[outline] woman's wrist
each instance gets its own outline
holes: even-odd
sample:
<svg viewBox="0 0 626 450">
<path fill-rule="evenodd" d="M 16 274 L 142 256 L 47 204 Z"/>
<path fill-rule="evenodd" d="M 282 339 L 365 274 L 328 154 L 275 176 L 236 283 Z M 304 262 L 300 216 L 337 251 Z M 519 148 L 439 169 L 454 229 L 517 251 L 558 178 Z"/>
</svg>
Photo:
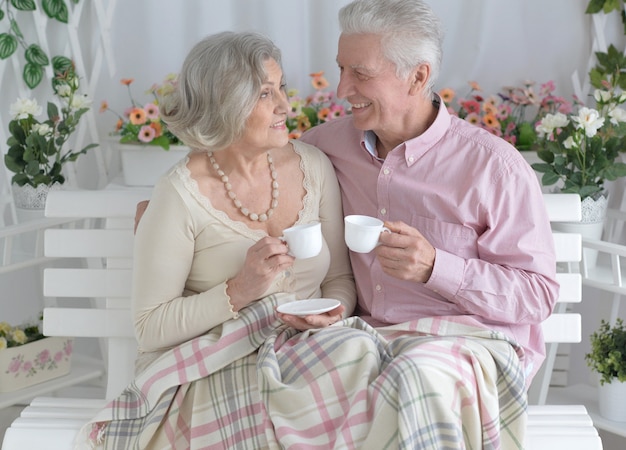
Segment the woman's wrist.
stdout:
<svg viewBox="0 0 626 450">
<path fill-rule="evenodd" d="M 234 319 L 237 319 L 239 316 L 238 311 L 243 307 L 237 299 L 239 298 L 236 279 L 232 279 L 226 280 L 225 285 L 226 283 L 225 293 L 229 307 Z"/>
</svg>

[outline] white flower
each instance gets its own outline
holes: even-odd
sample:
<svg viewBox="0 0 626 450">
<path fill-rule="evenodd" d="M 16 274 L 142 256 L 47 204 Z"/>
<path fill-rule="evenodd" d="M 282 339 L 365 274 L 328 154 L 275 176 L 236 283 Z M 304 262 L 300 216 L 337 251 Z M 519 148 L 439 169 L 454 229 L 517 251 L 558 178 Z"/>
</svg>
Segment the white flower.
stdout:
<svg viewBox="0 0 626 450">
<path fill-rule="evenodd" d="M 576 128 L 579 129 L 583 129 L 587 137 L 591 138 L 597 134 L 597 130 L 601 128 L 604 124 L 605 119 L 602 117 L 600 117 L 600 113 L 597 110 L 585 107 L 581 107 L 579 111 L 577 116 L 573 116 L 572 120 L 577 123 Z"/>
<path fill-rule="evenodd" d="M 10 105 L 10 115 L 16 119 L 26 119 L 29 115 L 36 116 L 40 115 L 42 112 L 42 107 L 38 105 L 37 100 L 33 99 L 18 98 L 16 102 Z"/>
<path fill-rule="evenodd" d="M 576 143 L 573 138 L 574 137 L 570 136 L 564 141 L 563 140 L 563 145 L 566 149 L 570 149 L 573 147 L 577 147 Z"/>
<path fill-rule="evenodd" d="M 555 114 L 547 114 L 540 122 L 536 127 L 536 130 L 541 138 L 547 135 L 551 135 L 555 129 L 559 128 L 563 128 L 568 125 L 569 121 L 566 115 L 559 112 Z"/>
<path fill-rule="evenodd" d="M 71 93 L 71 88 L 69 85 L 65 84 L 62 84 L 57 87 L 57 94 L 61 97 L 68 97 Z"/>
<path fill-rule="evenodd" d="M 42 136 L 49 134 L 53 131 L 52 127 L 45 123 L 41 123 L 43 124 L 34 124 L 32 128 L 32 131 L 37 133 Z"/>
<path fill-rule="evenodd" d="M 70 106 L 74 109 L 90 108 L 92 102 L 86 94 L 84 95 L 77 95 L 73 98 Z"/>
<path fill-rule="evenodd" d="M 594 93 L 594 99 L 598 102 L 608 103 L 611 99 L 612 97 L 612 93 L 608 91 L 604 90 L 596 89 Z"/>
<path fill-rule="evenodd" d="M 626 110 L 623 109 L 618 107 L 616 107 L 609 111 L 608 115 L 612 124 L 617 125 L 621 122 L 626 122 Z"/>
</svg>

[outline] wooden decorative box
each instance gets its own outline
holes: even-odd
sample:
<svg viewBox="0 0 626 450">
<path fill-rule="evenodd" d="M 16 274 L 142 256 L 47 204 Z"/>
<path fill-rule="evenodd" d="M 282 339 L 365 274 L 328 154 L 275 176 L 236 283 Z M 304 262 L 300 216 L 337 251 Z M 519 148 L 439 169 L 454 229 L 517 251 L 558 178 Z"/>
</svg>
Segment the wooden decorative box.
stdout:
<svg viewBox="0 0 626 450">
<path fill-rule="evenodd" d="M 15 391 L 24 388 L 65 375 L 71 370 L 71 358 L 73 350 L 73 339 L 64 337 L 48 337 L 23 345 L 0 350 L 0 393 Z"/>
</svg>

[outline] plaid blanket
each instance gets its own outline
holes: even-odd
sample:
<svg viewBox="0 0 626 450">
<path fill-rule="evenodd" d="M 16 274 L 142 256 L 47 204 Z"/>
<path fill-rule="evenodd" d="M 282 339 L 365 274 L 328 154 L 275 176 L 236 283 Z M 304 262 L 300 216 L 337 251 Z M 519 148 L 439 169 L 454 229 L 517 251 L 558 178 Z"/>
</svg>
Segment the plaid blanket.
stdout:
<svg viewBox="0 0 626 450">
<path fill-rule="evenodd" d="M 286 299 L 271 295 L 243 310 L 239 319 L 229 321 L 201 336 L 177 347 L 163 355 L 141 374 L 78 434 L 77 448 L 128 449 L 377 449 L 521 449 L 526 426 L 524 378 L 517 353 L 520 349 L 502 334 L 485 331 L 456 319 L 424 319 L 376 330 L 355 316 L 330 327 L 301 333 L 282 324 L 274 313 L 275 307 Z"/>
</svg>

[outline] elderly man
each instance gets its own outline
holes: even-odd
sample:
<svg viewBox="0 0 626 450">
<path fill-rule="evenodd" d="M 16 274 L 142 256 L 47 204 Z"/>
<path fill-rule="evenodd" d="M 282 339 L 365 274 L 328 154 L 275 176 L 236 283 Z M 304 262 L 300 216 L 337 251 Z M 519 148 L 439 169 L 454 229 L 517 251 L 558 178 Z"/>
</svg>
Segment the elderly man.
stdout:
<svg viewBox="0 0 626 450">
<path fill-rule="evenodd" d="M 515 356 L 528 386 L 544 358 L 544 343 L 540 323 L 551 314 L 558 294 L 551 232 L 537 178 L 515 148 L 503 140 L 449 114 L 440 97 L 432 91 L 440 69 L 443 34 L 439 20 L 421 0 L 356 0 L 341 9 L 339 16 L 341 31 L 336 59 L 341 73 L 336 95 L 352 104 L 352 115 L 311 129 L 301 139 L 322 149 L 329 156 L 337 172 L 343 198 L 344 215 L 365 214 L 384 220 L 391 233 L 381 233 L 380 244 L 371 254 L 350 253 L 358 292 L 358 315 L 376 327 L 425 318 L 461 322 L 504 334 L 523 349 Z M 464 382 L 465 370 L 472 370 L 460 340 L 450 343 L 449 353 L 436 355 L 414 349 L 417 367 L 436 367 L 440 356 L 459 371 L 450 375 L 433 369 L 430 374 L 441 385 Z"/>
</svg>

